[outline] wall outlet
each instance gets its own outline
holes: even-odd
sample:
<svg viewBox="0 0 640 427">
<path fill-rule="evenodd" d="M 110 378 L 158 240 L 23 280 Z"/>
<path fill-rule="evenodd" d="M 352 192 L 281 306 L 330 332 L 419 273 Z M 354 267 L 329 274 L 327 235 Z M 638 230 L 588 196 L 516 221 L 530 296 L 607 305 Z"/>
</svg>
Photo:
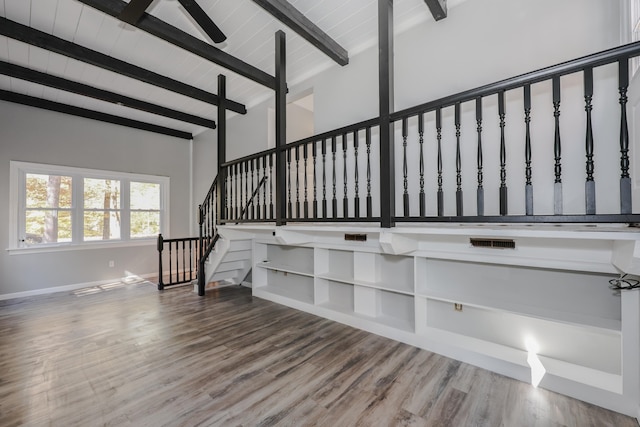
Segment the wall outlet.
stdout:
<svg viewBox="0 0 640 427">
<path fill-rule="evenodd" d="M 454 307 L 455 311 L 457 311 L 461 312 L 463 309 L 463 305 L 459 303 L 454 303 Z"/>
<path fill-rule="evenodd" d="M 112 260 L 111 259 L 108 263 L 108 265 L 111 269 L 112 268 L 115 266 L 115 262 Z"/>
</svg>

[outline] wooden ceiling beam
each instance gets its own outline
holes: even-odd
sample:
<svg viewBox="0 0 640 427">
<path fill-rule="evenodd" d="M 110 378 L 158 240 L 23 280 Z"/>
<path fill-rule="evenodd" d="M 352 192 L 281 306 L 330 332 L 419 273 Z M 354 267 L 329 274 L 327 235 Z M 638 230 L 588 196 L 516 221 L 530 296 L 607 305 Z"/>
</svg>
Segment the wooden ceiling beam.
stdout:
<svg viewBox="0 0 640 427">
<path fill-rule="evenodd" d="M 215 121 L 182 112 L 139 100 L 133 98 L 66 79 L 2 61 L 0 61 L 0 74 L 1 74 L 77 94 L 139 110 L 208 128 L 215 129 L 216 125 Z"/>
<path fill-rule="evenodd" d="M 242 61 L 227 53 L 147 13 L 144 13 L 138 22 L 134 26 L 157 37 L 227 69 L 271 89 L 275 89 L 275 78 L 263 71 Z M 117 19 L 127 4 L 120 0 L 78 0 L 83 3 Z"/>
<path fill-rule="evenodd" d="M 447 17 L 447 13 L 446 0 L 424 0 L 431 12 L 435 21 L 438 21 Z"/>
<path fill-rule="evenodd" d="M 134 25 L 140 18 L 153 1 L 154 0 L 131 0 L 123 10 L 118 18 L 132 25 Z"/>
<path fill-rule="evenodd" d="M 286 0 L 252 0 L 258 5 L 320 50 L 341 66 L 347 65 L 349 62 L 348 52 L 327 34 L 305 16 Z"/>
<path fill-rule="evenodd" d="M 0 16 L 0 34 L 19 41 L 69 57 L 158 87 L 217 106 L 219 102 L 219 96 L 137 66 L 65 40 L 7 19 Z M 246 107 L 242 104 L 226 99 L 226 108 L 237 113 L 246 114 Z"/>
<path fill-rule="evenodd" d="M 192 134 L 185 132 L 165 127 L 95 111 L 52 101 L 44 99 L 2 90 L 0 90 L 0 100 L 11 102 L 38 108 L 91 119 L 156 133 L 189 140 L 193 138 Z"/>
<path fill-rule="evenodd" d="M 211 19 L 201 7 L 197 4 L 195 0 L 178 0 L 183 7 L 202 29 L 211 39 L 214 43 L 221 43 L 226 40 L 226 36 L 220 29 Z"/>
</svg>

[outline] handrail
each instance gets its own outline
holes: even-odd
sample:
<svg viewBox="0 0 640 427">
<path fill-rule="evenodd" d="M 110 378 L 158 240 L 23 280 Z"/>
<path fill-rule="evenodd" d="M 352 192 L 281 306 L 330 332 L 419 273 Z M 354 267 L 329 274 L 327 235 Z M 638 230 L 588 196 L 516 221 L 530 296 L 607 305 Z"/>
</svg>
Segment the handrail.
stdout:
<svg viewBox="0 0 640 427">
<path fill-rule="evenodd" d="M 245 206 L 242 210 L 239 219 L 242 219 L 250 205 L 252 204 L 255 197 L 260 189 L 264 184 L 266 182 L 267 178 L 265 175 L 259 182 Z"/>
<path fill-rule="evenodd" d="M 581 71 L 587 67 L 598 67 L 622 59 L 640 55 L 640 42 L 634 42 L 578 58 L 506 79 L 435 100 L 392 113 L 390 117 L 391 121 L 396 121 L 424 112 L 455 105 L 457 103 L 517 88 L 527 84 L 532 84 L 547 80 L 551 78 Z"/>
<path fill-rule="evenodd" d="M 215 233 L 207 246 L 202 253 L 199 260 L 198 277 L 198 296 L 204 296 L 205 292 L 205 279 L 204 275 L 206 258 L 208 258 L 220 237 L 214 227 Z M 249 207 L 261 186 L 266 182 L 266 177 L 263 177 L 257 186 L 251 197 L 242 210 L 241 219 Z M 215 185 L 211 186 L 210 194 L 215 193 Z M 215 184 L 217 180 L 217 176 L 213 183 Z M 201 240 L 205 239 L 201 234 Z"/>
</svg>

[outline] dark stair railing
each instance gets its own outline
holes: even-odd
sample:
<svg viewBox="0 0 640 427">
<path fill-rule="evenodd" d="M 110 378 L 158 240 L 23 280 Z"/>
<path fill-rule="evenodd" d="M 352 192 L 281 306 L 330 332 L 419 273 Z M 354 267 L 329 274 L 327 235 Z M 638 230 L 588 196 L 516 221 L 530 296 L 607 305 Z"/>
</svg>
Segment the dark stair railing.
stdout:
<svg viewBox="0 0 640 427">
<path fill-rule="evenodd" d="M 639 41 L 452 95 L 391 114 L 397 136 L 395 155 L 396 182 L 380 182 L 380 118 L 375 118 L 258 153 L 223 164 L 229 198 L 223 204 L 225 216 L 220 223 L 255 222 L 380 222 L 380 187 L 395 186 L 395 222 L 610 223 L 640 223 L 640 213 L 633 212 L 627 111 L 629 78 L 629 59 L 640 55 Z M 240 208 L 261 176 L 275 177 L 275 158 L 282 153 L 284 172 L 283 188 L 274 189 L 270 182 L 246 217 Z M 285 200 L 282 218 L 275 218 L 273 210 L 276 195 Z"/>
<path fill-rule="evenodd" d="M 218 177 L 216 177 L 202 205 L 199 206 L 199 221 L 200 247 L 202 250 L 198 262 L 198 296 L 204 296 L 205 292 L 205 263 L 214 248 L 216 243 L 219 239 L 219 235 L 217 231 L 218 213 L 217 205 L 218 201 L 218 195 L 217 191 L 218 183 Z M 268 180 L 265 175 L 253 188 L 253 192 L 251 196 L 245 198 L 246 202 L 241 211 L 240 220 L 249 212 L 249 208 L 253 205 L 253 201 L 263 185 Z"/>
<path fill-rule="evenodd" d="M 161 233 L 157 239 L 157 249 L 159 257 L 158 280 L 158 290 L 163 290 L 166 286 L 170 286 L 192 282 L 197 276 L 197 269 L 199 258 L 201 243 L 200 239 L 196 237 L 169 239 L 164 239 Z M 163 253 L 166 248 L 168 258 L 169 272 L 165 282 L 163 267 Z"/>
</svg>

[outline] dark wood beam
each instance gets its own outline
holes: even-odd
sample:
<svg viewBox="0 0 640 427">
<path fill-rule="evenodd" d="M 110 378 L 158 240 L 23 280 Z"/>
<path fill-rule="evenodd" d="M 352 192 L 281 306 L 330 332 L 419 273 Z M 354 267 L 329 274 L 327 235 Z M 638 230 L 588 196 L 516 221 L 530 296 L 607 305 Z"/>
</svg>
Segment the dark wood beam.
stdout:
<svg viewBox="0 0 640 427">
<path fill-rule="evenodd" d="M 393 0 L 378 0 L 379 73 L 379 102 L 380 124 L 380 205 L 381 227 L 388 228 L 395 226 L 395 195 L 394 124 L 390 121 L 390 116 L 394 109 L 394 80 L 393 43 L 394 39 L 393 30 Z"/>
<path fill-rule="evenodd" d="M 211 19 L 201 7 L 197 4 L 195 0 L 178 0 L 183 7 L 209 37 L 216 43 L 221 43 L 226 40 L 226 36 L 220 29 Z"/>
<path fill-rule="evenodd" d="M 91 110 L 60 103 L 3 90 L 0 90 L 0 100 L 11 102 L 38 108 L 91 119 L 156 133 L 189 140 L 192 139 L 192 134 L 185 132 L 161 126 L 151 124 Z"/>
<path fill-rule="evenodd" d="M 217 128 L 215 121 L 171 109 L 94 87 L 30 69 L 2 61 L 0 61 L 0 74 L 9 76 L 69 92 L 143 111 L 185 122 L 207 127 L 213 129 Z"/>
<path fill-rule="evenodd" d="M 286 25 L 317 48 L 323 52 L 337 63 L 343 66 L 349 63 L 348 52 L 339 44 L 328 35 L 293 6 L 285 0 L 252 0 L 257 4 L 277 19 Z"/>
<path fill-rule="evenodd" d="M 7 19 L 0 16 L 0 34 L 19 41 L 51 51 L 110 71 L 177 93 L 217 106 L 219 101 L 218 96 L 197 88 L 126 62 L 87 48 L 67 41 L 54 36 Z M 246 109 L 244 105 L 227 99 L 227 109 L 246 115 Z"/>
<path fill-rule="evenodd" d="M 154 0 L 131 0 L 123 10 L 119 17 L 123 21 L 133 25 L 139 20 L 142 15 L 153 1 Z"/>
<path fill-rule="evenodd" d="M 438 21 L 447 17 L 447 13 L 446 0 L 424 0 L 431 12 L 435 21 Z"/>
<path fill-rule="evenodd" d="M 261 70 L 242 61 L 224 52 L 149 14 L 145 13 L 134 26 L 172 44 L 219 65 L 264 86 L 275 90 L 275 78 Z M 127 4 L 120 0 L 79 0 L 80 2 L 117 18 Z"/>
</svg>

